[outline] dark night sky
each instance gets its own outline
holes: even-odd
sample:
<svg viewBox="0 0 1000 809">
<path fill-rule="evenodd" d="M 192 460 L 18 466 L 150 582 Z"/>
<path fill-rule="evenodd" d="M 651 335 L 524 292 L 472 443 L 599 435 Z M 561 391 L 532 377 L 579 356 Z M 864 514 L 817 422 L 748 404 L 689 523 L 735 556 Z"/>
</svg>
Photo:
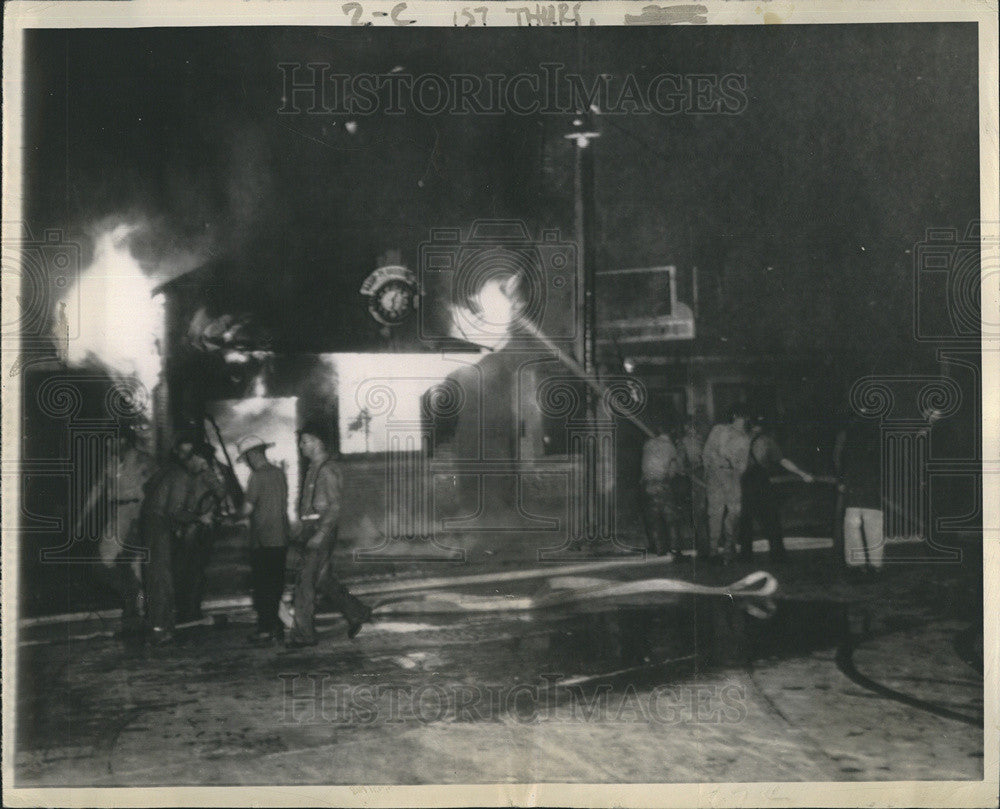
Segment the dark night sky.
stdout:
<svg viewBox="0 0 1000 809">
<path fill-rule="evenodd" d="M 335 72 L 387 72 L 399 64 L 410 73 L 537 73 L 541 62 L 561 62 L 580 74 L 735 73 L 747 76 L 749 104 L 741 115 L 623 115 L 597 122 L 603 136 L 595 143 L 599 266 L 612 268 L 677 262 L 684 274 L 698 264 L 706 316 L 699 325 L 705 350 L 809 352 L 841 361 L 907 367 L 923 356 L 911 338 L 912 247 L 929 227 L 962 227 L 977 216 L 979 192 L 976 30 L 972 24 L 952 25 L 595 29 L 318 29 L 288 28 L 38 31 L 28 36 L 28 220 L 35 228 L 62 227 L 76 233 L 103 216 L 142 215 L 158 223 L 142 249 L 154 261 L 184 247 L 211 251 L 241 269 L 228 278 L 236 298 L 279 327 L 331 348 L 345 345 L 346 334 L 375 335 L 356 290 L 383 250 L 397 247 L 411 266 L 431 227 L 466 225 L 478 217 L 508 216 L 572 233 L 572 148 L 563 137 L 571 121 L 566 115 L 500 116 L 359 115 L 356 135 L 343 131 L 349 116 L 278 115 L 282 80 L 278 62 L 328 61 Z"/>
</svg>

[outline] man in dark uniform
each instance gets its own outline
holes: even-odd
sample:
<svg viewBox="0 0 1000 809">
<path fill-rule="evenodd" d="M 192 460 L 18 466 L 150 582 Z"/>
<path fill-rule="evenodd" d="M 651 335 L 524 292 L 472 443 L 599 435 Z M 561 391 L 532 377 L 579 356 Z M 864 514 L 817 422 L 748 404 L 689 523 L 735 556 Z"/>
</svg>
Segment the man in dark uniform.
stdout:
<svg viewBox="0 0 1000 809">
<path fill-rule="evenodd" d="M 257 630 L 249 640 L 254 643 L 279 642 L 283 638 L 284 628 L 279 618 L 278 609 L 284 589 L 288 534 L 288 485 L 284 470 L 268 461 L 266 450 L 273 445 L 256 436 L 248 436 L 237 442 L 237 461 L 244 460 L 251 470 L 246 492 L 243 511 L 249 518 L 249 530 L 251 561 L 253 602 L 257 617 Z"/>
<path fill-rule="evenodd" d="M 143 571 L 143 579 L 146 595 L 146 620 L 152 631 L 152 641 L 158 645 L 172 642 L 175 628 L 175 599 L 173 561 L 175 535 L 197 517 L 187 509 L 194 480 L 187 467 L 196 444 L 191 437 L 179 437 L 174 446 L 173 457 L 148 483 L 146 496 L 141 509 L 141 527 L 143 539 L 148 555 Z"/>
<path fill-rule="evenodd" d="M 178 623 L 185 623 L 198 620 L 202 617 L 201 607 L 206 581 L 206 573 L 216 530 L 215 522 L 220 504 L 226 493 L 224 480 L 219 470 L 214 448 L 208 443 L 199 441 L 185 464 L 191 479 L 184 510 L 189 519 L 175 534 L 173 565 Z"/>
<path fill-rule="evenodd" d="M 681 459 L 682 475 L 686 491 L 684 499 L 685 515 L 690 525 L 697 556 L 705 559 L 709 553 L 706 484 L 702 454 L 705 440 L 694 419 L 690 417 L 685 420 L 683 432 L 677 444 Z"/>
<path fill-rule="evenodd" d="M 759 522 L 768 541 L 771 560 L 775 562 L 785 561 L 785 552 L 780 517 L 780 500 L 771 478 L 783 469 L 798 476 L 806 483 L 812 483 L 814 478 L 784 456 L 776 440 L 766 428 L 766 421 L 758 416 L 751 429 L 750 446 L 747 467 L 742 479 L 742 496 L 743 500 L 740 527 L 740 557 L 748 562 L 753 556 L 753 530 L 755 521 Z"/>
<path fill-rule="evenodd" d="M 302 561 L 294 596 L 294 622 L 287 645 L 292 648 L 317 645 L 314 621 L 317 594 L 325 595 L 348 622 L 348 637 L 353 639 L 365 623 L 371 620 L 372 610 L 351 594 L 337 579 L 332 569 L 332 558 L 337 532 L 341 501 L 341 474 L 327 452 L 324 427 L 308 423 L 299 430 L 299 448 L 309 464 L 303 483 L 298 512 L 301 525 Z"/>
</svg>

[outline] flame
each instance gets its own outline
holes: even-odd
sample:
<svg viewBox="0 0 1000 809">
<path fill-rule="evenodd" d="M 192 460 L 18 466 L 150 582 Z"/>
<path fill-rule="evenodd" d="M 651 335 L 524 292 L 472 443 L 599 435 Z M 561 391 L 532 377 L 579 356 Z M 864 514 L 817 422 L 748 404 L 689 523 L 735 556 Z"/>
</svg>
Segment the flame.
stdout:
<svg viewBox="0 0 1000 809">
<path fill-rule="evenodd" d="M 498 350 L 508 343 L 511 337 L 511 325 L 520 318 L 520 305 L 512 293 L 512 276 L 503 276 L 488 279 L 483 283 L 475 297 L 472 309 L 455 304 L 451 305 L 452 323 L 452 336 L 457 337 L 492 350 Z"/>
<path fill-rule="evenodd" d="M 161 371 L 160 347 L 163 337 L 165 312 L 162 297 L 152 293 L 158 282 L 145 274 L 130 250 L 129 239 L 136 229 L 135 225 L 123 224 L 101 233 L 96 239 L 93 259 L 69 293 L 69 298 L 80 297 L 79 322 L 69 324 L 71 337 L 66 348 L 67 363 L 77 367 L 100 367 L 116 378 L 134 378 L 143 385 L 151 396 Z"/>
</svg>

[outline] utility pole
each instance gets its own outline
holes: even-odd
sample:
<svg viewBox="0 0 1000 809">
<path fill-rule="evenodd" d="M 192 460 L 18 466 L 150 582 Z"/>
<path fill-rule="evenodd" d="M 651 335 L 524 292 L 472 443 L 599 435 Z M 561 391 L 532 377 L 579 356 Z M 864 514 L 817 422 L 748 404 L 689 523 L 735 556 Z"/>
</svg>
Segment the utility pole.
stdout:
<svg viewBox="0 0 1000 809">
<path fill-rule="evenodd" d="M 577 303 L 575 351 L 586 375 L 596 377 L 596 322 L 594 226 L 595 218 L 594 161 L 591 141 L 600 135 L 591 124 L 590 110 L 581 110 L 574 119 L 572 130 L 563 137 L 574 142 L 574 220 L 577 251 Z M 572 495 L 576 506 L 570 516 L 571 534 L 571 547 L 578 548 L 585 544 L 595 544 L 613 529 L 613 511 L 608 506 L 609 497 L 607 476 L 609 464 L 613 464 L 613 453 L 608 452 L 607 437 L 597 422 L 597 403 L 592 389 L 588 387 L 586 394 L 586 428 L 577 437 L 581 468 L 580 473 L 571 484 L 576 490 Z"/>
<path fill-rule="evenodd" d="M 595 352 L 596 301 L 594 296 L 595 276 L 594 219 L 594 162 L 591 141 L 601 135 L 590 124 L 590 115 L 586 111 L 581 113 L 573 120 L 573 130 L 563 137 L 572 140 L 575 146 L 574 175 L 574 213 L 575 241 L 577 248 L 578 271 L 577 275 L 576 350 L 578 360 L 586 372 L 593 374 L 596 366 Z"/>
</svg>

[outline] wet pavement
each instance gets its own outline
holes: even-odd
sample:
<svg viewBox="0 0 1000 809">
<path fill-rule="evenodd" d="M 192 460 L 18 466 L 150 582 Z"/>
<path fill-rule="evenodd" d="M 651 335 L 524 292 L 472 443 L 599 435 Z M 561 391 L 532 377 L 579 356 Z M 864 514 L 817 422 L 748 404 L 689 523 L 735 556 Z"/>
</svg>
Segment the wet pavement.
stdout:
<svg viewBox="0 0 1000 809">
<path fill-rule="evenodd" d="M 67 625 L 25 634 L 20 650 L 16 785 L 88 785 L 567 782 L 719 782 L 808 780 L 982 779 L 983 649 L 976 646 L 975 569 L 899 565 L 877 580 L 846 578 L 806 559 L 774 570 L 782 588 L 771 598 L 652 593 L 592 599 L 541 610 L 409 614 L 387 595 L 368 597 L 384 604 L 378 620 L 350 642 L 336 617 L 322 620 L 320 646 L 299 650 L 247 646 L 252 615 L 238 611 L 184 631 L 173 648 L 128 647 L 94 626 Z M 753 569 L 695 572 L 656 564 L 598 573 L 602 579 L 642 581 L 666 577 L 728 582 Z M 454 588 L 470 596 L 516 596 L 545 587 L 543 579 Z"/>
</svg>

